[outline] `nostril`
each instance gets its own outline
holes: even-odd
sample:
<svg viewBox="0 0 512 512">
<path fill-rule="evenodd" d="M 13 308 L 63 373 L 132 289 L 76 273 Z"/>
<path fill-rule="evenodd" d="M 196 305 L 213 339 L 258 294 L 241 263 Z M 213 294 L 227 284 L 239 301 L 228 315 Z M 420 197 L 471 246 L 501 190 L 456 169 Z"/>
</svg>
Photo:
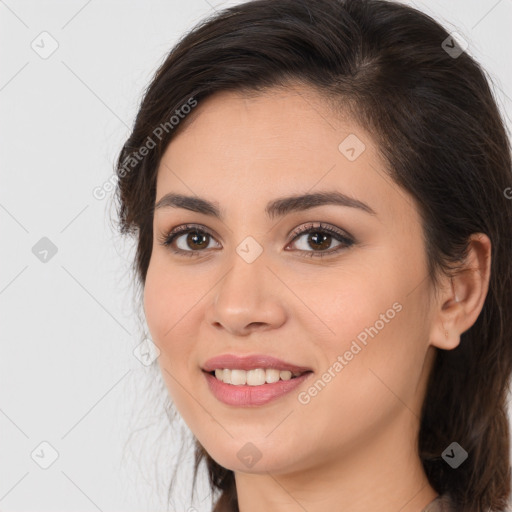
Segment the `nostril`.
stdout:
<svg viewBox="0 0 512 512">
<path fill-rule="evenodd" d="M 247 326 L 250 327 L 256 327 L 258 328 L 263 327 L 267 324 L 263 322 L 252 322 L 252 323 Z"/>
</svg>

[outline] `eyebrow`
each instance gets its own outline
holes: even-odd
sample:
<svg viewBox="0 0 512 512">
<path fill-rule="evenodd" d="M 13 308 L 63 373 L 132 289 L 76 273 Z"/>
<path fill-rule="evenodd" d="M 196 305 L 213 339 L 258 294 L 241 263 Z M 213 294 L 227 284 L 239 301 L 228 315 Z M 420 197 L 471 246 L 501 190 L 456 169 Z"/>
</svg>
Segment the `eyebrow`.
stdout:
<svg viewBox="0 0 512 512">
<path fill-rule="evenodd" d="M 375 211 L 369 206 L 363 202 L 336 191 L 321 191 L 315 193 L 289 196 L 275 199 L 267 203 L 265 210 L 266 215 L 271 219 L 277 217 L 281 217 L 291 212 L 305 210 L 324 205 L 335 205 L 360 209 L 361 210 L 372 215 L 376 215 Z M 217 202 L 211 202 L 202 198 L 174 193 L 168 193 L 161 198 L 155 205 L 154 209 L 171 208 L 182 208 L 214 217 L 222 221 L 224 217 Z"/>
</svg>

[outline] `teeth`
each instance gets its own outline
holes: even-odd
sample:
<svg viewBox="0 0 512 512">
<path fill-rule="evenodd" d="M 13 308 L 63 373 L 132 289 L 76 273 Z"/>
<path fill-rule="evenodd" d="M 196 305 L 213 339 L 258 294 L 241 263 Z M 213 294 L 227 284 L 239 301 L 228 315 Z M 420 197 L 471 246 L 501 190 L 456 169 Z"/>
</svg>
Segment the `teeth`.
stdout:
<svg viewBox="0 0 512 512">
<path fill-rule="evenodd" d="M 265 383 L 266 379 L 266 371 L 263 369 L 254 369 L 249 371 L 245 372 L 247 377 L 246 379 L 246 383 L 253 386 L 258 385 Z M 237 370 L 241 372 L 241 370 Z"/>
<path fill-rule="evenodd" d="M 292 376 L 292 372 L 290 371 L 280 371 L 280 379 L 283 380 L 290 380 Z"/>
<path fill-rule="evenodd" d="M 240 385 L 246 385 L 255 386 L 262 385 L 266 383 L 273 383 L 282 380 L 289 380 L 293 377 L 301 375 L 301 372 L 281 371 L 274 369 L 255 369 L 247 371 L 236 369 L 215 369 L 215 377 L 227 384 Z"/>
<path fill-rule="evenodd" d="M 236 385 L 246 385 L 247 375 L 248 372 L 242 370 L 238 370 L 234 369 L 235 370 L 231 370 L 231 374 L 230 381 L 231 379 L 231 384 Z M 224 368 L 224 372 L 230 371 L 225 369 Z"/>
<path fill-rule="evenodd" d="M 275 369 L 268 369 L 265 371 L 266 377 L 266 382 L 269 383 L 273 383 L 279 381 L 280 377 L 280 371 Z"/>
</svg>

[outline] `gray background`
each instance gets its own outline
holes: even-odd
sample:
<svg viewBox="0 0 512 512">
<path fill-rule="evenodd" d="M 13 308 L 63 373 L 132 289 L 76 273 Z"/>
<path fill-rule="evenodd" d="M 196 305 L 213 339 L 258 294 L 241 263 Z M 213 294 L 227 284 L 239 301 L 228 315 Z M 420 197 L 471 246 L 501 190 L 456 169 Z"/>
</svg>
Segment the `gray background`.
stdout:
<svg viewBox="0 0 512 512">
<path fill-rule="evenodd" d="M 152 395 L 150 383 L 155 380 L 152 370 L 135 358 L 133 351 L 142 339 L 144 328 L 136 313 L 129 271 L 134 244 L 120 238 L 112 227 L 111 193 L 101 201 L 92 196 L 93 189 L 107 183 L 113 172 L 113 162 L 131 126 L 142 91 L 178 37 L 214 9 L 239 3 L 208 0 L 156 1 L 73 0 L 64 2 L 0 0 L 0 153 L 1 160 L 0 215 L 1 234 L 0 297 L 0 511 L 120 511 L 165 510 L 166 483 L 170 474 L 166 464 L 182 441 L 183 422 L 178 421 L 176 431 L 165 431 L 166 419 L 157 389 Z M 496 83 L 495 95 L 510 128 L 512 107 L 511 29 L 512 0 L 450 0 L 406 2 L 434 16 L 450 31 L 455 29 L 470 42 L 468 51 L 482 63 Z M 208 510 L 207 489 L 201 489 L 194 503 L 185 494 L 174 510 Z M 185 480 L 189 475 L 190 455 L 181 470 Z M 40 466 L 51 462 L 54 449 L 59 456 L 46 470 Z"/>
</svg>

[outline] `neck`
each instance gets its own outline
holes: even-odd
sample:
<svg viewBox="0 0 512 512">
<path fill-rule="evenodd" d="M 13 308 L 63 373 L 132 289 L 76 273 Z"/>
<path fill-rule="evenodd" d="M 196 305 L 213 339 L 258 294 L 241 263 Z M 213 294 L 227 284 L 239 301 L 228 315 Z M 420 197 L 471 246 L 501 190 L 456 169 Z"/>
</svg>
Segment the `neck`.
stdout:
<svg viewBox="0 0 512 512">
<path fill-rule="evenodd" d="M 345 512 L 366 512 L 373 509 L 382 512 L 421 512 L 438 494 L 430 485 L 424 471 L 416 449 L 418 420 L 407 408 L 403 408 L 401 417 L 395 417 L 386 430 L 376 433 L 361 441 L 358 446 L 352 445 L 348 450 L 331 447 L 329 456 L 323 456 L 321 463 L 305 463 L 299 471 L 295 463 L 293 472 L 280 470 L 263 472 L 258 474 L 235 472 L 239 512 L 257 512 L 270 509 L 274 512 L 323 512 L 327 510 L 337 510 Z"/>
</svg>

